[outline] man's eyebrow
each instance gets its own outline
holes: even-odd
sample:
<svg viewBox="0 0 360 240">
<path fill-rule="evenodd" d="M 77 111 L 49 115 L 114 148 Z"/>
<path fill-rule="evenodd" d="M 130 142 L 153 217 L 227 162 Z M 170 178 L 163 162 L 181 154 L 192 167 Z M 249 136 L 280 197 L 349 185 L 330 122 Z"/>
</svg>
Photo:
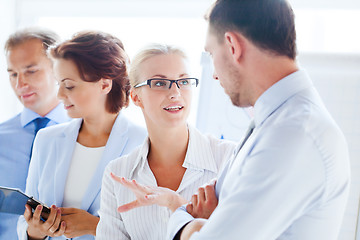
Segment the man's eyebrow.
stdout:
<svg viewBox="0 0 360 240">
<path fill-rule="evenodd" d="M 27 69 L 37 66 L 36 64 L 30 64 L 26 66 L 25 65 L 25 69 Z M 8 68 L 7 70 L 8 72 L 12 72 L 15 71 L 10 68 Z"/>
<path fill-rule="evenodd" d="M 68 80 L 75 81 L 73 79 L 69 78 L 65 78 L 60 81 L 61 82 L 65 82 L 63 81 Z"/>
<path fill-rule="evenodd" d="M 28 65 L 25 67 L 26 69 L 36 66 L 36 64 L 32 64 Z"/>
</svg>

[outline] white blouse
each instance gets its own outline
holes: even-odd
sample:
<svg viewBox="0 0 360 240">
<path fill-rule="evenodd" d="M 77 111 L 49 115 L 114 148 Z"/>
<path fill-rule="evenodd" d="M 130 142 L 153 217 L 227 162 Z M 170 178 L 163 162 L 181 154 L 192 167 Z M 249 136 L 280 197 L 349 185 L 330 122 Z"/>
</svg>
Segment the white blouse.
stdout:
<svg viewBox="0 0 360 240">
<path fill-rule="evenodd" d="M 142 146 L 139 147 L 130 154 L 119 158 L 109 163 L 104 173 L 101 195 L 101 201 L 99 213 L 100 217 L 100 221 L 97 227 L 97 235 L 96 239 L 151 239 L 156 240 L 165 239 L 166 235 L 167 225 L 171 212 L 168 208 L 155 205 L 137 208 L 124 213 L 117 212 L 117 207 L 135 200 L 136 198 L 132 191 L 124 187 L 119 183 L 114 181 L 109 175 L 112 171 L 115 175 L 129 179 L 134 179 L 138 182 L 145 185 L 157 186 L 156 180 L 148 164 L 147 157 L 149 149 L 149 140 L 147 139 Z M 189 142 L 187 151 L 183 166 L 186 170 L 180 185 L 176 192 L 189 201 L 192 195 L 196 192 L 199 187 L 207 183 L 212 179 L 216 177 L 223 163 L 230 158 L 235 147 L 235 143 L 214 138 L 210 136 L 203 136 L 196 128 L 189 127 Z"/>
<path fill-rule="evenodd" d="M 106 146 L 93 148 L 84 146 L 77 142 L 76 143 L 74 151 L 70 165 L 64 191 L 63 207 L 70 207 L 81 208 L 81 204 L 89 185 L 104 151 L 105 147 Z"/>
</svg>

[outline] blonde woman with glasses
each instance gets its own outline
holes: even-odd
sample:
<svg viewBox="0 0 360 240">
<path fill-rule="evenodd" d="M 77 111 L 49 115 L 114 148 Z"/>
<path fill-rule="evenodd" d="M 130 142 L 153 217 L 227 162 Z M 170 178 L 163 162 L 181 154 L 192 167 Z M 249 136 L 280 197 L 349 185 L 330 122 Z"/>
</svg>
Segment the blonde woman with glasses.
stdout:
<svg viewBox="0 0 360 240">
<path fill-rule="evenodd" d="M 104 173 L 101 197 L 100 220 L 97 230 L 97 239 L 165 239 L 167 224 L 170 214 L 183 204 L 187 203 L 200 186 L 215 178 L 224 160 L 231 155 L 235 146 L 233 143 L 202 135 L 198 130 L 188 125 L 187 120 L 190 110 L 193 89 L 197 87 L 199 80 L 190 76 L 187 59 L 183 51 L 171 46 L 155 44 L 139 52 L 133 60 L 130 70 L 131 97 L 135 105 L 141 108 L 144 116 L 148 132 L 148 137 L 142 145 L 130 154 L 112 161 L 107 167 Z"/>
</svg>

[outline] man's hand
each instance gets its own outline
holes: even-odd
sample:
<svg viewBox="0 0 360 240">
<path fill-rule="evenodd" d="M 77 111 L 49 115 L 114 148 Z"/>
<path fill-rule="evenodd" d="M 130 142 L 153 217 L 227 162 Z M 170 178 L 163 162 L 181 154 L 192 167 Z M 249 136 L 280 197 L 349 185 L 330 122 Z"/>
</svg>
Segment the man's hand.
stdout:
<svg viewBox="0 0 360 240">
<path fill-rule="evenodd" d="M 217 206 L 218 204 L 218 200 L 215 193 L 215 186 L 216 182 L 214 179 L 211 184 L 204 186 L 206 187 L 201 187 L 198 189 L 198 193 L 193 195 L 191 201 L 186 207 L 187 212 L 193 216 L 195 218 L 201 218 L 208 219 Z"/>
<path fill-rule="evenodd" d="M 125 212 L 138 207 L 151 205 L 155 204 L 169 208 L 173 212 L 182 205 L 187 203 L 187 201 L 174 191 L 170 189 L 161 187 L 153 186 L 145 186 L 136 182 L 135 180 L 130 181 L 122 177 L 119 177 L 111 173 L 111 177 L 116 181 L 120 183 L 124 186 L 130 189 L 135 195 L 137 199 L 136 200 L 118 207 L 118 212 Z"/>
<path fill-rule="evenodd" d="M 72 238 L 77 237 L 88 234 L 96 236 L 96 228 L 99 221 L 99 217 L 97 217 L 91 214 L 84 210 L 75 208 L 59 208 L 61 209 L 62 221 L 66 222 L 66 227 L 64 235 L 68 238 Z"/>
</svg>

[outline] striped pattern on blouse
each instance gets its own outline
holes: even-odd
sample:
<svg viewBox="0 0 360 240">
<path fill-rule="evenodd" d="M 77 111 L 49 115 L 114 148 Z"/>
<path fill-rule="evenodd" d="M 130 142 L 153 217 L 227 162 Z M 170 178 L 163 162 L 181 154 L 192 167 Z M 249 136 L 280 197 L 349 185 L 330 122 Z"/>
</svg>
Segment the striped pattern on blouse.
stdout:
<svg viewBox="0 0 360 240">
<path fill-rule="evenodd" d="M 129 190 L 111 179 L 110 172 L 122 177 L 130 179 L 134 179 L 140 183 L 146 185 L 157 186 L 156 180 L 148 164 L 147 157 L 149 146 L 147 139 L 142 146 L 138 148 L 130 154 L 114 160 L 107 167 L 104 174 L 101 196 L 101 204 L 99 213 L 100 217 L 100 221 L 97 228 L 97 235 L 96 239 L 146 239 L 156 240 L 165 239 L 167 229 L 167 225 L 171 212 L 166 207 L 162 207 L 155 205 L 142 207 L 123 213 L 117 213 L 117 207 L 136 199 L 135 195 Z M 198 130 L 189 126 L 189 142 L 186 156 L 183 165 L 186 169 L 181 183 L 177 191 L 184 199 L 190 200 L 192 195 L 196 192 L 199 187 L 207 183 L 212 179 L 216 177 L 222 164 L 232 156 L 235 147 L 235 143 L 214 138 L 214 137 L 202 135 Z"/>
</svg>

